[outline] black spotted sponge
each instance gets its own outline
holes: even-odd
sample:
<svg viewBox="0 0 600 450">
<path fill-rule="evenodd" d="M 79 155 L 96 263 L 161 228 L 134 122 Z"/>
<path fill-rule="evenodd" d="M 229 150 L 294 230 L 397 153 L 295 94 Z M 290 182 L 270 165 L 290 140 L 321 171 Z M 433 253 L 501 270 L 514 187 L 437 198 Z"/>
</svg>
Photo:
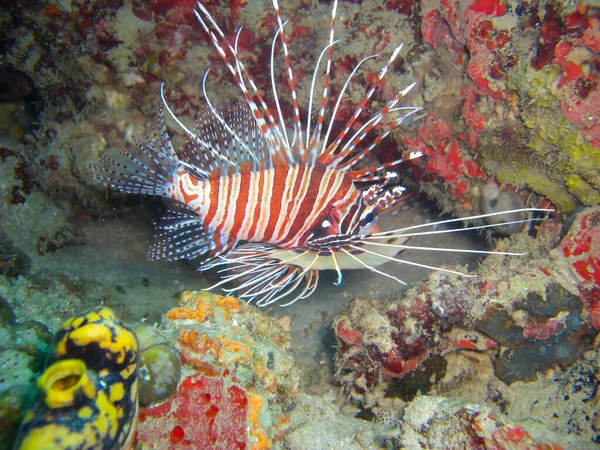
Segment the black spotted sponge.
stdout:
<svg viewBox="0 0 600 450">
<path fill-rule="evenodd" d="M 130 448 L 134 432 L 138 406 L 138 386 L 137 382 L 138 344 L 135 334 L 119 320 L 110 309 L 102 307 L 85 314 L 68 320 L 56 334 L 52 353 L 47 368 L 38 380 L 37 385 L 41 393 L 39 401 L 25 416 L 14 448 L 23 450 L 62 449 L 119 449 Z"/>
</svg>

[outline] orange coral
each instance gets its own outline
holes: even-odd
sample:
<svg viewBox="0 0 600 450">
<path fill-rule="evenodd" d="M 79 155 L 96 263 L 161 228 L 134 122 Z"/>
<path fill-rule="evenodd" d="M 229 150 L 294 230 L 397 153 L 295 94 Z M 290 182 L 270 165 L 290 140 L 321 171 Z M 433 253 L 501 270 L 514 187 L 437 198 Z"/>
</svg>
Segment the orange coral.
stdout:
<svg viewBox="0 0 600 450">
<path fill-rule="evenodd" d="M 251 450 L 261 450 L 271 448 L 272 442 L 268 440 L 264 431 L 261 427 L 259 416 L 263 405 L 263 397 L 256 393 L 247 393 L 248 406 L 247 414 L 248 420 L 251 426 L 249 432 L 251 436 L 258 440 L 251 446 Z"/>
<path fill-rule="evenodd" d="M 224 296 L 217 296 L 215 303 L 217 306 L 228 309 L 234 311 L 239 311 L 241 306 L 240 304 L 234 297 L 230 296 L 222 297 Z"/>
<path fill-rule="evenodd" d="M 167 318 L 175 320 L 196 320 L 203 323 L 207 318 L 214 318 L 216 308 L 218 307 L 226 320 L 230 320 L 232 312 L 237 312 L 241 309 L 241 305 L 234 297 L 228 296 L 225 297 L 204 292 L 192 292 L 186 291 L 181 296 L 181 303 L 186 306 L 175 308 L 167 313 Z"/>
<path fill-rule="evenodd" d="M 259 424 L 259 415 L 262 407 L 263 401 L 262 397 L 256 393 L 248 393 L 248 419 L 251 423 L 255 425 Z"/>
<path fill-rule="evenodd" d="M 200 322 L 204 322 L 208 318 L 214 317 L 214 312 L 211 306 L 205 303 L 200 303 L 202 304 L 198 304 L 196 309 L 189 309 L 182 307 L 175 308 L 171 310 L 167 313 L 167 318 L 174 320 L 196 320 Z"/>
<path fill-rule="evenodd" d="M 220 350 L 217 358 L 220 362 L 227 363 L 238 362 L 246 359 L 249 363 L 252 359 L 252 352 L 249 346 L 241 342 L 232 340 L 222 336 L 217 336 L 216 340 L 217 340 Z"/>
<path fill-rule="evenodd" d="M 287 400 L 286 394 L 282 393 L 282 385 L 291 390 L 290 396 L 297 394 L 297 386 L 294 378 L 289 378 L 292 362 L 277 350 L 289 347 L 289 334 L 281 329 L 278 323 L 258 314 L 251 307 L 247 307 L 232 297 L 203 292 L 184 292 L 181 297 L 181 304 L 167 313 L 165 318 L 172 321 L 170 326 L 179 332 L 176 342 L 183 363 L 206 378 L 206 382 L 214 382 L 211 378 L 226 379 L 231 383 L 242 388 L 248 397 L 247 427 L 248 437 L 247 448 L 257 450 L 269 449 L 272 445 L 272 437 L 282 432 L 281 427 L 285 427 L 287 421 L 278 421 L 275 430 L 269 418 L 274 415 L 276 419 L 283 415 L 280 399 Z M 255 350 L 261 346 L 266 346 L 271 351 Z M 289 327 L 289 317 L 281 325 Z M 240 321 L 249 325 L 240 327 Z M 233 321 L 234 315 L 240 318 Z M 279 343 L 273 347 L 273 342 Z"/>
</svg>

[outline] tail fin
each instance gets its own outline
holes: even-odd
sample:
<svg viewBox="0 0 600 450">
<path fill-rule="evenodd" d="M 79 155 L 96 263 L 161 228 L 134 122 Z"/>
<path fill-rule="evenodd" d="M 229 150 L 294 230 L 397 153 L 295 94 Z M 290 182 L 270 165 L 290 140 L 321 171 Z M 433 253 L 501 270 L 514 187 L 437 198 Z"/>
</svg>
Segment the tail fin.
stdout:
<svg viewBox="0 0 600 450">
<path fill-rule="evenodd" d="M 102 155 L 100 157 L 104 164 L 103 166 L 90 166 L 93 172 L 92 176 L 105 186 L 118 191 L 130 194 L 141 194 L 161 196 L 166 196 L 166 188 L 169 183 L 169 179 L 175 170 L 182 165 L 174 149 L 170 138 L 166 130 L 162 110 L 155 115 L 153 124 L 146 137 L 146 142 L 142 142 L 139 136 L 134 136 L 134 141 L 139 150 L 139 156 L 135 156 L 121 148 L 117 148 L 121 161 Z"/>
</svg>

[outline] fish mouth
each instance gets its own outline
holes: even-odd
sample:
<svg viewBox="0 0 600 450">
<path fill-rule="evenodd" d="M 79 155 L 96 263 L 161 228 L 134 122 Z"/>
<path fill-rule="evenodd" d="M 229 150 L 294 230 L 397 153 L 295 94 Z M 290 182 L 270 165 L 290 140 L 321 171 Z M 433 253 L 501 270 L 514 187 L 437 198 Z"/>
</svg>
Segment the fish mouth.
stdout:
<svg viewBox="0 0 600 450">
<path fill-rule="evenodd" d="M 305 271 L 371 269 L 389 262 L 405 250 L 401 247 L 410 239 L 392 236 L 385 241 L 385 247 L 366 241 L 370 236 L 354 235 L 334 235 L 306 241 L 303 246 L 294 248 L 283 248 L 273 247 L 273 251 L 261 256 L 281 265 L 292 266 Z"/>
</svg>

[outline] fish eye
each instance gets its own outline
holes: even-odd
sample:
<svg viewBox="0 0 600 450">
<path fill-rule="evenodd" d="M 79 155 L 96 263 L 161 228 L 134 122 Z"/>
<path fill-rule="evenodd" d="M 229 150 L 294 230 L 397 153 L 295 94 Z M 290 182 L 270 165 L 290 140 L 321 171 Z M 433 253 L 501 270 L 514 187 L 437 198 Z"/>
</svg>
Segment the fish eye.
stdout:
<svg viewBox="0 0 600 450">
<path fill-rule="evenodd" d="M 331 226 L 331 222 L 329 220 L 325 219 L 322 223 L 323 224 L 321 224 L 323 228 L 329 228 Z"/>
<path fill-rule="evenodd" d="M 377 215 L 371 210 L 365 214 L 362 218 L 359 223 L 359 233 L 362 235 L 366 235 L 372 232 L 376 225 L 377 219 Z"/>
<path fill-rule="evenodd" d="M 360 222 L 360 226 L 364 228 L 364 227 L 368 227 L 372 225 L 376 222 L 377 218 L 377 216 L 373 213 L 372 209 L 371 211 L 367 212 L 362 218 Z"/>
</svg>

